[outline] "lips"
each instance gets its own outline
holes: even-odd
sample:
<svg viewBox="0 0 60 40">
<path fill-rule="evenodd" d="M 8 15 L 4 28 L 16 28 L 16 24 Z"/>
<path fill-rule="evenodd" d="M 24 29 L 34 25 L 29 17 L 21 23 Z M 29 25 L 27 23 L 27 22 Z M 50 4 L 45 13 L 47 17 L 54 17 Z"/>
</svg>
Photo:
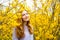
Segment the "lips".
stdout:
<svg viewBox="0 0 60 40">
<path fill-rule="evenodd" d="M 28 18 L 27 16 L 26 19 Z"/>
</svg>

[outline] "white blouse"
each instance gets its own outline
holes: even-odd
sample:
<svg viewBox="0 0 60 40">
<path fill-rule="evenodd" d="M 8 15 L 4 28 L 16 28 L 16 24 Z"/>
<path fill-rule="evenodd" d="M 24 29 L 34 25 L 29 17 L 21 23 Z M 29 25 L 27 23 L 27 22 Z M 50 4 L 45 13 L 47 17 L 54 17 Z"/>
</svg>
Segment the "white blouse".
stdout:
<svg viewBox="0 0 60 40">
<path fill-rule="evenodd" d="M 24 29 L 25 37 L 20 39 L 21 40 L 35 40 L 33 38 L 33 34 L 30 34 L 28 30 L 27 26 L 24 26 Z M 12 40 L 18 40 L 17 36 L 16 38 L 15 27 L 13 30 Z"/>
</svg>

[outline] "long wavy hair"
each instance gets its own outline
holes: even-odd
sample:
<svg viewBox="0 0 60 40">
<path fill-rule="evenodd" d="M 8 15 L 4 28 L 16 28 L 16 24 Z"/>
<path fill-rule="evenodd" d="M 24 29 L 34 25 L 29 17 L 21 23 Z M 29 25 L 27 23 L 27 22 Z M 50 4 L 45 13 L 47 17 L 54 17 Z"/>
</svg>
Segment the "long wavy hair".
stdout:
<svg viewBox="0 0 60 40">
<path fill-rule="evenodd" d="M 17 21 L 17 22 L 21 23 L 16 27 L 16 37 L 19 38 L 23 38 L 25 36 L 24 31 L 24 25 L 23 27 L 24 22 L 22 18 L 18 18 Z M 27 25 L 29 33 L 32 34 L 33 34 L 32 25 L 31 26 L 30 21 L 27 21 Z"/>
</svg>

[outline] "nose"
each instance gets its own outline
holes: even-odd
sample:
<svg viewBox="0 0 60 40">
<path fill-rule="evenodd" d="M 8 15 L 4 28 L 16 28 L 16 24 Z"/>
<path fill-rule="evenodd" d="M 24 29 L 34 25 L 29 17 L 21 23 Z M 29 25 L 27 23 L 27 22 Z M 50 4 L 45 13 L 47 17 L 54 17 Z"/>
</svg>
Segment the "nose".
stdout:
<svg viewBox="0 0 60 40">
<path fill-rule="evenodd" d="M 26 15 L 26 18 L 28 18 L 28 15 Z"/>
</svg>

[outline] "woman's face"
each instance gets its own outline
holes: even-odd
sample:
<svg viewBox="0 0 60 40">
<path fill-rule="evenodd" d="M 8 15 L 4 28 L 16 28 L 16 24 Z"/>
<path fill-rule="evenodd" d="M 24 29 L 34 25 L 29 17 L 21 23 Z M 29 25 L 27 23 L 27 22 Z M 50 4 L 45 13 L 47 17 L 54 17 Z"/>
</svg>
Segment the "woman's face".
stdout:
<svg viewBox="0 0 60 40">
<path fill-rule="evenodd" d="M 23 21 L 29 21 L 30 17 L 28 13 L 26 12 L 28 11 L 23 11 L 22 13 L 22 17 Z"/>
</svg>

